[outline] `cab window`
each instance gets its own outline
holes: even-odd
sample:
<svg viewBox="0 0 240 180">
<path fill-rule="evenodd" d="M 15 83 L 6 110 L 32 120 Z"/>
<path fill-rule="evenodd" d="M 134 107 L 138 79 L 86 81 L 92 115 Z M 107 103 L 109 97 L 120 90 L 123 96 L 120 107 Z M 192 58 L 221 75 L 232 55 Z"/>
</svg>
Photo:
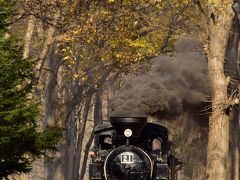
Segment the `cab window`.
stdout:
<svg viewBox="0 0 240 180">
<path fill-rule="evenodd" d="M 109 135 L 103 135 L 99 137 L 99 141 L 101 146 L 101 149 L 107 149 L 105 150 L 110 149 L 112 148 L 112 137 Z"/>
<path fill-rule="evenodd" d="M 154 138 L 152 142 L 152 151 L 156 151 L 161 150 L 162 146 L 162 140 L 159 138 Z"/>
</svg>

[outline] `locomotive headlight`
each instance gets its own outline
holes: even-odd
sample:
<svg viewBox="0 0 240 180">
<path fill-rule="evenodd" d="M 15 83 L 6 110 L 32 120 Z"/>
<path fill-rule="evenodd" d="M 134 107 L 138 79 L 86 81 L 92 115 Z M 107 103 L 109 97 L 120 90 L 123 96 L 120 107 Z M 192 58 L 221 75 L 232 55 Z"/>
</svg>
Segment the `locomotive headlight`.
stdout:
<svg viewBox="0 0 240 180">
<path fill-rule="evenodd" d="M 130 129 L 125 129 L 124 133 L 125 137 L 131 137 L 132 133 L 132 130 Z"/>
</svg>

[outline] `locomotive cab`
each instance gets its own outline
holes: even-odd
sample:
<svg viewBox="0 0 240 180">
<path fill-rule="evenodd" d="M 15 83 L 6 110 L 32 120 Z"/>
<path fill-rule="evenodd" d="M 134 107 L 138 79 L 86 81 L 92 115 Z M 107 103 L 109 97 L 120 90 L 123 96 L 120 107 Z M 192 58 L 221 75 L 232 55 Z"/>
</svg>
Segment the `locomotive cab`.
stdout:
<svg viewBox="0 0 240 180">
<path fill-rule="evenodd" d="M 170 171 L 169 157 L 168 153 L 169 149 L 168 132 L 166 128 L 160 125 L 152 123 L 148 123 L 146 117 L 113 117 L 109 119 L 111 123 L 106 123 L 95 127 L 94 131 L 95 135 L 94 140 L 94 145 L 93 149 L 95 156 L 91 158 L 91 162 L 89 165 L 89 178 L 92 180 L 131 180 L 135 179 L 144 180 L 159 180 L 170 179 L 171 169 Z"/>
</svg>

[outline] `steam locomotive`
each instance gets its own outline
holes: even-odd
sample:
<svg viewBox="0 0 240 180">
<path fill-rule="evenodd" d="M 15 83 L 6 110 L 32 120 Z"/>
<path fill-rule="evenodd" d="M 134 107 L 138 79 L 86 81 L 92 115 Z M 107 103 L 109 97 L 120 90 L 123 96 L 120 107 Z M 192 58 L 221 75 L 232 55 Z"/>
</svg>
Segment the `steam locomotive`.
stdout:
<svg viewBox="0 0 240 180">
<path fill-rule="evenodd" d="M 89 179 L 94 180 L 168 180 L 172 180 L 176 178 L 176 173 L 182 165 L 182 162 L 169 153 L 170 147 L 170 142 L 168 139 L 168 131 L 166 127 L 156 124 L 147 122 L 147 117 L 110 117 L 110 123 L 106 123 L 96 126 L 94 130 L 95 135 L 94 140 L 94 146 L 91 151 L 90 157 L 91 161 L 89 165 Z"/>
</svg>

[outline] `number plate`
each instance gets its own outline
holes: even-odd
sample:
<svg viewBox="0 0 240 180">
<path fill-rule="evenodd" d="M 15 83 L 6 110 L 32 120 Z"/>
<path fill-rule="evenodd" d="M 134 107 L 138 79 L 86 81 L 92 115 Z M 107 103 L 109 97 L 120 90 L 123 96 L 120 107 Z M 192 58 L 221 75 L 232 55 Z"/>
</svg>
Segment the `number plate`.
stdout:
<svg viewBox="0 0 240 180">
<path fill-rule="evenodd" d="M 130 152 L 125 152 L 121 154 L 121 163 L 126 164 L 133 163 L 134 161 L 134 154 Z"/>
</svg>

